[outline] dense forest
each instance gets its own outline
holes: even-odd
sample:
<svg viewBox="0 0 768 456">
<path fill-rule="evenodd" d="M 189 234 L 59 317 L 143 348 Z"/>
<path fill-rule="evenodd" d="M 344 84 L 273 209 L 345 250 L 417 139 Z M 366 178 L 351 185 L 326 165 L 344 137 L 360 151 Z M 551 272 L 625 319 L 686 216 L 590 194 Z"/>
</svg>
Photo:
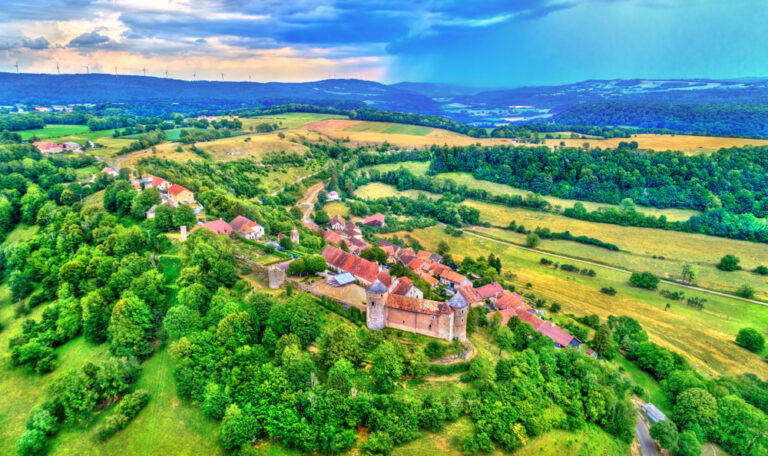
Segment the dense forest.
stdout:
<svg viewBox="0 0 768 456">
<path fill-rule="evenodd" d="M 703 103 L 699 104 L 684 104 L 606 101 L 600 102 L 578 104 L 555 116 L 555 121 L 559 123 L 581 125 L 610 126 L 630 126 L 648 129 L 663 129 L 672 131 L 714 135 L 768 137 L 768 107 L 764 104 Z"/>
</svg>

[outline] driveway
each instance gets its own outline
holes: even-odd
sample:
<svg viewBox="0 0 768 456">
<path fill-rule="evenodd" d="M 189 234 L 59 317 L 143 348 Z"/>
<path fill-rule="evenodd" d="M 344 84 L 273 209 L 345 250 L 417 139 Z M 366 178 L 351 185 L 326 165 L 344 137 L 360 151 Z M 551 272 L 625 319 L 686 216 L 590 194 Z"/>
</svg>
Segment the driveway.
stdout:
<svg viewBox="0 0 768 456">
<path fill-rule="evenodd" d="M 638 439 L 642 452 L 643 456 L 658 456 L 655 444 L 649 433 L 649 429 L 644 417 L 639 412 L 637 415 L 637 423 L 635 428 L 637 433 Z"/>
</svg>

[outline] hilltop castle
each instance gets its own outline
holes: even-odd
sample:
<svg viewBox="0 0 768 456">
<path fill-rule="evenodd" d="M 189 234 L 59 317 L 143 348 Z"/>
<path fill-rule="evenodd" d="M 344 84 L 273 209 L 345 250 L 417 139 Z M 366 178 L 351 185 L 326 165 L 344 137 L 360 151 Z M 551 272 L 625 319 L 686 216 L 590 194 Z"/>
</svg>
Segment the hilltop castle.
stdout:
<svg viewBox="0 0 768 456">
<path fill-rule="evenodd" d="M 457 339 L 463 342 L 466 338 L 466 321 L 470 305 L 465 299 L 452 299 L 445 303 L 421 298 L 392 294 L 387 286 L 377 278 L 366 290 L 366 313 L 367 325 L 372 331 L 388 327 L 442 339 L 449 340 Z"/>
</svg>

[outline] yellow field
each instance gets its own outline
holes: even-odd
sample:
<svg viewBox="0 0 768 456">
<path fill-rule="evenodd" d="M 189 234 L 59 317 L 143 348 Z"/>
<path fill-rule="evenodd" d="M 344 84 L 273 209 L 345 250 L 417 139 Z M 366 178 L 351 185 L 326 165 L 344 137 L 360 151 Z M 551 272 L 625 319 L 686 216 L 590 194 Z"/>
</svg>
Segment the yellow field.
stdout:
<svg viewBox="0 0 768 456">
<path fill-rule="evenodd" d="M 551 147 L 559 145 L 561 141 L 570 147 L 581 147 L 586 141 L 592 146 L 598 146 L 604 148 L 616 148 L 620 142 L 637 141 L 639 148 L 659 151 L 670 150 L 677 150 L 691 152 L 713 151 L 721 148 L 725 148 L 749 145 L 768 145 L 768 140 L 722 137 L 678 135 L 638 134 L 628 138 L 592 139 L 549 139 L 544 143 Z"/>
<path fill-rule="evenodd" d="M 539 265 L 539 260 L 547 255 L 527 251 L 491 241 L 477 238 L 468 233 L 459 238 L 449 236 L 439 227 L 415 230 L 411 233 L 392 233 L 386 237 L 397 235 L 401 238 L 409 234 L 427 249 L 436 249 L 441 239 L 448 242 L 455 260 L 467 255 L 474 257 L 493 253 L 501 258 L 503 270 L 517 274 L 513 284 L 525 294 L 532 292 L 550 302 L 559 302 L 563 307 L 563 313 L 573 313 L 578 316 L 595 313 L 604 318 L 610 315 L 627 315 L 639 321 L 648 332 L 652 340 L 689 358 L 694 366 L 706 374 L 734 374 L 752 372 L 763 378 L 768 377 L 768 365 L 758 356 L 736 345 L 734 341 L 737 331 L 745 326 L 768 327 L 768 307 L 686 289 L 686 296 L 697 296 L 707 299 L 704 310 L 700 311 L 674 301 L 670 310 L 663 310 L 669 301 L 657 293 L 629 287 L 627 274 L 595 266 L 598 275 L 592 278 Z M 600 292 L 600 287 L 613 286 L 618 292 L 617 296 L 608 296 Z M 567 262 L 555 257 L 550 257 L 552 261 Z"/>
<path fill-rule="evenodd" d="M 324 209 L 329 216 L 332 217 L 336 215 L 340 215 L 343 217 L 347 217 L 349 214 L 349 207 L 345 204 L 339 201 L 328 202 L 324 207 Z"/>
<path fill-rule="evenodd" d="M 306 152 L 307 148 L 300 143 L 300 140 L 296 134 L 286 134 L 285 139 L 280 139 L 277 132 L 271 132 L 271 133 L 247 135 L 221 139 L 198 144 L 197 147 L 210 155 L 217 161 L 223 161 L 247 158 L 259 159 L 268 152 L 277 151 L 282 151 L 300 153 Z M 291 142 L 292 138 L 297 142 Z M 311 139 L 320 139 L 318 138 L 308 138 Z"/>
<path fill-rule="evenodd" d="M 248 130 L 252 126 L 266 122 L 272 124 L 278 124 L 280 128 L 294 128 L 299 127 L 311 122 L 328 119 L 347 119 L 347 116 L 341 115 L 318 113 L 309 113 L 294 112 L 272 115 L 259 116 L 251 118 L 240 118 L 244 130 Z"/>
<path fill-rule="evenodd" d="M 355 191 L 355 196 L 365 199 L 372 199 L 383 198 L 393 196 L 404 196 L 416 199 L 421 194 L 433 199 L 438 199 L 440 195 L 418 190 L 411 190 L 399 191 L 394 187 L 390 185 L 378 182 L 374 182 L 358 187 Z"/>
</svg>

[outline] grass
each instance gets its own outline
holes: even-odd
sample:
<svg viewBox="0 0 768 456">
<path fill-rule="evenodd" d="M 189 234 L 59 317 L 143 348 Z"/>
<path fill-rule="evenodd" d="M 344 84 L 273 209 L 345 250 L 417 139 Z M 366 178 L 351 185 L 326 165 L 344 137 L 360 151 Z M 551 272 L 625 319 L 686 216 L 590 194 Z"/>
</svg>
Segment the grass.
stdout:
<svg viewBox="0 0 768 456">
<path fill-rule="evenodd" d="M 243 124 L 243 130 L 247 130 L 252 126 L 266 122 L 272 124 L 276 123 L 281 128 L 296 128 L 312 122 L 328 119 L 347 119 L 347 116 L 341 115 L 318 113 L 310 113 L 294 112 L 275 115 L 258 116 L 251 118 L 240 118 Z"/>
<path fill-rule="evenodd" d="M 722 238 L 698 234 L 598 223 L 578 220 L 554 214 L 469 200 L 464 203 L 481 211 L 480 220 L 498 226 L 506 226 L 513 220 L 531 230 L 537 227 L 546 227 L 555 232 L 569 231 L 574 235 L 584 235 L 617 245 L 622 252 L 614 251 L 568 241 L 542 241 L 540 247 L 545 250 L 638 271 L 648 270 L 667 278 L 679 277 L 682 263 L 689 262 L 697 265 L 700 273 L 696 283 L 703 287 L 732 292 L 744 284 L 749 284 L 754 288 L 758 299 L 768 300 L 768 290 L 764 277 L 748 272 L 768 260 L 768 244 Z M 726 272 L 718 270 L 715 266 L 725 254 L 735 254 L 741 261 L 742 271 Z M 514 242 L 523 243 L 525 237 L 505 230 L 490 228 L 476 228 L 478 232 Z"/>
<path fill-rule="evenodd" d="M 39 230 L 39 226 L 35 225 L 27 225 L 20 222 L 7 236 L 4 243 L 7 245 L 25 241 L 32 239 L 36 235 Z"/>
<path fill-rule="evenodd" d="M 329 216 L 330 217 L 337 215 L 344 217 L 348 217 L 350 212 L 349 207 L 341 201 L 333 201 L 328 203 L 324 207 L 324 209 Z"/>
<path fill-rule="evenodd" d="M 575 455 L 591 456 L 595 455 L 608 456 L 629 454 L 629 446 L 619 441 L 595 425 L 589 423 L 584 429 L 577 431 L 552 430 L 531 440 L 524 446 L 512 454 L 519 455 L 540 455 L 544 456 Z M 392 456 L 419 455 L 454 455 L 458 456 L 463 454 L 463 440 L 474 432 L 474 426 L 469 418 L 464 417 L 450 423 L 441 431 L 437 433 L 425 432 L 421 437 L 394 449 Z M 500 450 L 489 453 L 495 455 L 509 454 Z"/>
<path fill-rule="evenodd" d="M 430 127 L 404 124 L 385 122 L 366 121 L 352 124 L 344 128 L 343 131 L 356 132 L 377 132 L 389 134 L 399 134 L 420 136 L 424 136 L 432 132 L 434 128 Z"/>
<path fill-rule="evenodd" d="M 696 153 L 713 151 L 723 148 L 736 147 L 748 145 L 768 145 L 768 140 L 707 136 L 675 135 L 637 134 L 630 138 L 590 139 L 553 139 L 545 140 L 545 144 L 551 147 L 560 145 L 561 140 L 567 147 L 581 147 L 586 141 L 593 147 L 598 146 L 604 148 L 616 148 L 620 142 L 637 141 L 640 149 L 649 149 L 658 151 L 671 150 L 677 150 Z"/>
<path fill-rule="evenodd" d="M 667 396 L 661 389 L 659 384 L 653 376 L 639 368 L 636 364 L 628 360 L 621 355 L 617 355 L 615 362 L 624 368 L 625 373 L 630 377 L 633 382 L 648 391 L 649 395 L 649 402 L 653 403 L 658 408 L 668 416 L 671 416 L 672 410 L 672 406 Z"/>
<path fill-rule="evenodd" d="M 745 326 L 768 327 L 768 307 L 695 291 L 686 291 L 686 295 L 708 299 L 704 309 L 700 311 L 674 301 L 671 308 L 665 312 L 665 306 L 669 301 L 658 293 L 629 287 L 627 274 L 594 266 L 598 276 L 592 278 L 540 265 L 539 260 L 544 256 L 555 262 L 565 262 L 561 259 L 504 245 L 497 242 L 477 238 L 468 233 L 458 238 L 447 235 L 439 226 L 407 232 L 427 249 L 435 249 L 441 240 L 448 242 L 454 259 L 459 260 L 467 255 L 475 258 L 493 253 L 501 258 L 503 268 L 502 273 L 509 272 L 516 275 L 511 282 L 522 294 L 534 293 L 549 303 L 557 302 L 562 305 L 563 313 L 572 313 L 578 316 L 596 314 L 604 319 L 611 315 L 626 315 L 635 319 L 645 328 L 652 340 L 667 348 L 680 352 L 689 358 L 693 366 L 705 374 L 735 374 L 751 372 L 763 378 L 768 377 L 768 364 L 760 357 L 736 345 L 734 340 L 738 330 Z M 600 292 L 601 287 L 613 286 L 619 293 L 615 296 L 609 296 Z M 405 233 L 387 234 L 404 238 Z"/>
<path fill-rule="evenodd" d="M 103 199 L 104 189 L 90 195 L 83 199 L 83 203 L 85 207 L 96 207 L 103 208 Z"/>
<path fill-rule="evenodd" d="M 419 161 L 404 161 L 406 162 L 390 163 L 375 165 L 362 168 L 364 170 L 375 169 L 383 173 L 390 171 L 397 170 L 401 168 L 405 168 L 415 175 L 420 176 L 426 175 L 429 168 L 430 162 L 426 161 L 423 162 Z"/>
<path fill-rule="evenodd" d="M 18 132 L 24 141 L 29 140 L 33 135 L 42 140 L 85 133 L 90 132 L 89 127 L 85 125 L 52 124 L 40 129 L 26 130 Z"/>
<path fill-rule="evenodd" d="M 135 384 L 136 389 L 146 389 L 151 395 L 150 402 L 127 427 L 105 442 L 98 442 L 95 438 L 95 430 L 104 418 L 109 415 L 109 411 L 104 412 L 87 428 L 66 427 L 52 442 L 50 455 L 117 455 L 128 454 L 219 455 L 224 454 L 216 437 L 218 423 L 203 416 L 199 408 L 195 405 L 186 403 L 177 397 L 175 381 L 173 377 L 173 362 L 166 349 L 155 354 L 142 364 L 142 372 Z"/>
<path fill-rule="evenodd" d="M 440 195 L 419 190 L 409 190 L 399 191 L 394 187 L 390 185 L 377 182 L 373 182 L 359 187 L 355 190 L 355 195 L 364 199 L 374 199 L 393 196 L 404 196 L 415 199 L 422 194 L 430 198 L 435 199 L 439 198 Z"/>
</svg>

